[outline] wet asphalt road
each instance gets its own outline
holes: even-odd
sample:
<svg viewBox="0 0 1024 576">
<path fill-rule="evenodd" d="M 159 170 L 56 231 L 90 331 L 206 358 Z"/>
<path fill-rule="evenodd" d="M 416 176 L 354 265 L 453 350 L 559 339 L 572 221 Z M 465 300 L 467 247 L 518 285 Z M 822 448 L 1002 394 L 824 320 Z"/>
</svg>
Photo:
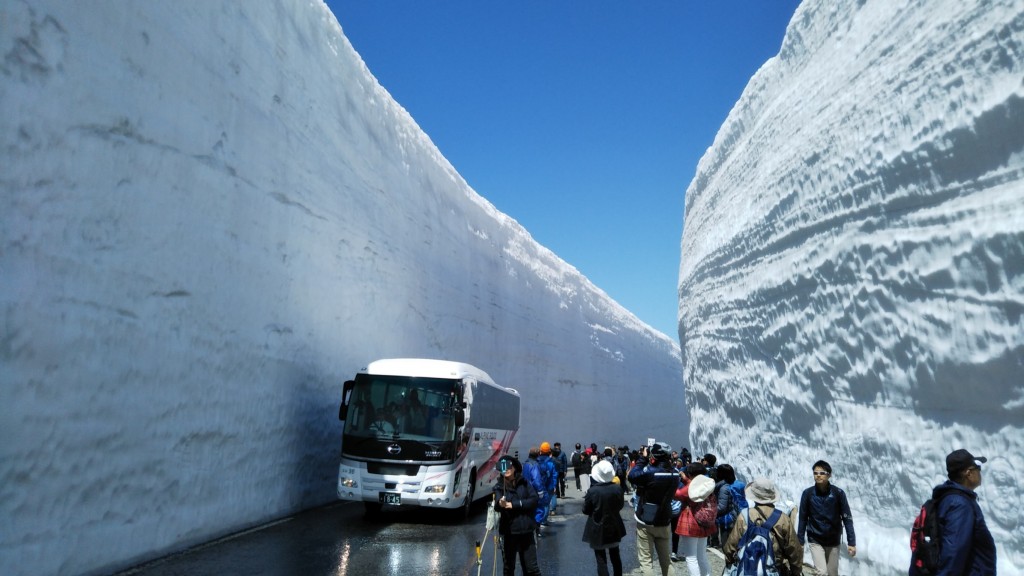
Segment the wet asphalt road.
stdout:
<svg viewBox="0 0 1024 576">
<path fill-rule="evenodd" d="M 429 513 L 422 510 L 385 510 L 377 520 L 364 519 L 362 504 L 339 502 L 301 513 L 288 519 L 207 544 L 121 572 L 118 576 L 147 576 L 262 575 L 271 576 L 316 575 L 428 575 L 445 576 L 474 574 L 501 574 L 500 555 L 496 567 L 493 533 L 485 539 L 486 502 L 477 502 L 469 520 L 461 523 L 438 519 L 435 512 Z M 576 490 L 570 477 L 570 487 L 538 544 L 538 557 L 543 575 L 579 576 L 597 574 L 593 551 L 581 540 L 585 518 L 581 513 L 583 493 Z M 622 513 L 628 532 L 621 545 L 624 570 L 629 576 L 640 576 L 635 547 L 636 536 L 635 523 L 627 504 Z M 684 563 L 674 563 L 671 573 L 675 576 L 687 576 Z M 723 565 L 710 553 L 714 575 L 722 574 Z M 477 564 L 475 544 L 478 540 L 482 543 L 481 564 Z"/>
</svg>

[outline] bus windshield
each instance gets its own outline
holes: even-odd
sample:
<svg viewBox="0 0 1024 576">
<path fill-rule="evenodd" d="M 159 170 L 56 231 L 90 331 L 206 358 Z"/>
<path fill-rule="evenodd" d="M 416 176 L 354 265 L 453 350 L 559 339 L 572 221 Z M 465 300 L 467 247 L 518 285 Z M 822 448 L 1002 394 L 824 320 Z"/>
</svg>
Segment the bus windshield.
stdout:
<svg viewBox="0 0 1024 576">
<path fill-rule="evenodd" d="M 456 426 L 454 417 L 459 380 L 398 376 L 387 376 L 360 374 L 355 379 L 343 432 L 347 436 L 393 440 L 416 440 L 424 442 L 449 442 L 454 440 Z"/>
</svg>

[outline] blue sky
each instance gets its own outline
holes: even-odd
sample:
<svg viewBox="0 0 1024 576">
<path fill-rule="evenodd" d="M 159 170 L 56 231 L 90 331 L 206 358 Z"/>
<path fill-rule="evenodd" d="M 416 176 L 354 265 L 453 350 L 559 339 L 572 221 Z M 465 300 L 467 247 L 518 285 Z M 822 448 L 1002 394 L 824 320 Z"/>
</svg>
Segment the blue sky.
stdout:
<svg viewBox="0 0 1024 576">
<path fill-rule="evenodd" d="M 695 167 L 750 78 L 765 61 L 776 54 L 799 0 L 562 0 L 499 2 L 460 0 L 328 0 L 345 33 L 376 78 L 412 116 L 474 190 L 524 226 L 538 242 L 552 250 L 643 321 L 677 340 L 677 289 L 685 191 L 695 173 Z"/>
</svg>

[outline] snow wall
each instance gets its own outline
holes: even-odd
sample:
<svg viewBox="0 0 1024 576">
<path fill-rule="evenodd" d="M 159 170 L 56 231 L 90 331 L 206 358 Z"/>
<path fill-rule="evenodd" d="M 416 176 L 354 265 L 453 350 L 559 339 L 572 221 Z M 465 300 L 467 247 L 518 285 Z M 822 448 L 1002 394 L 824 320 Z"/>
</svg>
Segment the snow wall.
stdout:
<svg viewBox="0 0 1024 576">
<path fill-rule="evenodd" d="M 807 0 L 796 10 L 779 53 L 753 77 L 702 160 L 686 194 L 679 291 L 685 389 L 692 424 L 691 446 L 712 449 L 748 476 L 774 477 L 787 499 L 795 501 L 812 482 L 811 464 L 823 458 L 834 467 L 834 483 L 848 491 L 854 511 L 858 550 L 856 560 L 842 559 L 843 574 L 904 574 L 909 563 L 909 530 L 920 505 L 945 477 L 944 455 L 960 447 L 989 458 L 979 499 L 999 548 L 999 574 L 1024 574 L 1021 503 L 1024 436 L 1024 1 L 900 1 L 839 2 Z"/>
<path fill-rule="evenodd" d="M 106 573 L 334 499 L 340 437 L 337 409 L 342 382 L 374 358 L 437 357 L 470 362 L 523 394 L 520 449 L 546 441 L 639 444 L 651 435 L 679 445 L 688 436 L 678 344 L 642 323 L 471 189 L 408 115 L 373 78 L 322 1 L 238 2 L 81 2 L 12 0 L 0 12 L 0 309 L 4 315 L 0 343 L 0 570 L 4 575 Z"/>
</svg>

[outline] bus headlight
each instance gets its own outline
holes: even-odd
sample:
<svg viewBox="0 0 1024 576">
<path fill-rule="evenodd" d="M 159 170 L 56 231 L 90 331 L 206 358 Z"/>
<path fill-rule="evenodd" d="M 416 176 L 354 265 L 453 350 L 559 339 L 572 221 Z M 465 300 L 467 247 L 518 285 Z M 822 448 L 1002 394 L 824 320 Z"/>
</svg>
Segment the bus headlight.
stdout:
<svg viewBox="0 0 1024 576">
<path fill-rule="evenodd" d="M 354 467 L 342 465 L 339 469 L 338 485 L 348 488 L 358 488 L 358 476 L 356 468 Z"/>
<path fill-rule="evenodd" d="M 425 493 L 434 494 L 439 494 L 444 493 L 446 489 L 446 485 L 442 484 L 440 485 L 433 485 L 425 487 Z"/>
</svg>

